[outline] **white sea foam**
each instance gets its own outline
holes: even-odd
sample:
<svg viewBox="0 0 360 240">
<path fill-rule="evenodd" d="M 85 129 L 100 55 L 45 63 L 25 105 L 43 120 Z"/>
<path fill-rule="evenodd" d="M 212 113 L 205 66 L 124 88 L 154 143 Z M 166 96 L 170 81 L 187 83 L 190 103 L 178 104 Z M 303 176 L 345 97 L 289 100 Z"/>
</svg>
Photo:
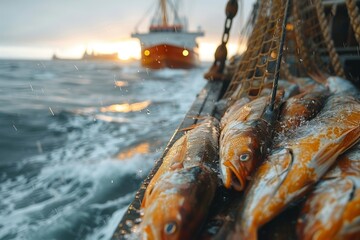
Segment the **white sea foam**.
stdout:
<svg viewBox="0 0 360 240">
<path fill-rule="evenodd" d="M 0 230 L 0 238 L 4 238 L 9 233 L 18 233 L 17 237 L 25 236 L 29 235 L 35 238 L 41 239 L 45 236 L 50 236 L 58 231 L 57 226 L 61 227 L 79 224 L 82 218 L 88 218 L 87 214 L 99 210 L 111 208 L 126 207 L 133 196 L 128 194 L 112 201 L 106 201 L 108 195 L 115 191 L 127 193 L 127 189 L 118 189 L 124 186 L 121 181 L 132 181 L 127 176 L 141 177 L 148 172 L 154 162 L 150 160 L 156 156 L 152 154 L 146 156 L 135 156 L 131 159 L 120 162 L 112 159 L 105 159 L 98 161 L 92 160 L 76 162 L 76 161 L 61 162 L 44 167 L 38 176 L 30 181 L 22 177 L 20 177 L 14 181 L 10 181 L 4 182 L 1 186 L 1 192 L 13 193 L 4 197 L 1 203 L 5 205 L 0 218 L 0 222 L 7 223 Z M 102 232 L 111 228 L 114 226 L 114 221 L 119 221 L 122 214 L 118 211 L 113 213 L 112 220 L 104 226 Z M 31 200 L 37 196 L 42 196 L 37 203 Z M 96 232 L 95 235 L 100 237 L 101 232 Z M 147 161 L 142 158 L 150 158 Z M 37 233 L 40 229 L 42 234 Z"/>
<path fill-rule="evenodd" d="M 109 220 L 107 220 L 106 224 L 103 226 L 97 229 L 95 229 L 93 235 L 89 235 L 86 239 L 91 240 L 106 240 L 111 239 L 112 235 L 115 231 L 121 219 L 125 213 L 128 207 L 129 206 L 127 206 L 120 209 L 113 213 Z M 133 197 L 131 194 L 131 198 Z"/>
</svg>

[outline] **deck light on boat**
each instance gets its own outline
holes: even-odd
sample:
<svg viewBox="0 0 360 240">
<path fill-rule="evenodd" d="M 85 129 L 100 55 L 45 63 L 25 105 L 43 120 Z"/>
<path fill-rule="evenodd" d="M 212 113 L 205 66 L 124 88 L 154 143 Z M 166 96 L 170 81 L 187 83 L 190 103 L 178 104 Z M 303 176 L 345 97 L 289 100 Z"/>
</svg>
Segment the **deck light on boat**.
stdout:
<svg viewBox="0 0 360 240">
<path fill-rule="evenodd" d="M 144 53 L 145 56 L 149 56 L 150 55 L 150 51 L 149 50 L 145 50 Z"/>
<path fill-rule="evenodd" d="M 187 56 L 189 55 L 189 51 L 185 49 L 182 51 L 182 55 L 186 57 Z"/>
</svg>

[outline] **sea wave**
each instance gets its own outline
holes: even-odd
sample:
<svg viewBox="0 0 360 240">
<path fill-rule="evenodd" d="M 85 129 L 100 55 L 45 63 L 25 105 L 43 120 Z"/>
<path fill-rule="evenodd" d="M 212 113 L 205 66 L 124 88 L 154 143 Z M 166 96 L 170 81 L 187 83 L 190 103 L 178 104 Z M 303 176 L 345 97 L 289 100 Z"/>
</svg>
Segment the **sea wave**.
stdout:
<svg viewBox="0 0 360 240">
<path fill-rule="evenodd" d="M 131 64 L 120 66 L 109 63 L 90 63 L 66 61 L 9 61 L 0 61 L 0 85 L 3 91 L 0 100 L 0 239 L 109 239 L 140 184 L 162 152 L 166 144 L 205 82 L 202 78 L 203 69 L 149 71 L 139 68 L 138 64 Z"/>
</svg>

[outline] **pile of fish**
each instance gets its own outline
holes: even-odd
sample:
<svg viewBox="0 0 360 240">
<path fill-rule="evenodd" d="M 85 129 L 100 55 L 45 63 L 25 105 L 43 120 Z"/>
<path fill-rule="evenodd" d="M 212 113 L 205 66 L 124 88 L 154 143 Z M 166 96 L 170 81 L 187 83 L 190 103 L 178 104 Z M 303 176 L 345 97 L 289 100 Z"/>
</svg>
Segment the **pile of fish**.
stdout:
<svg viewBox="0 0 360 240">
<path fill-rule="evenodd" d="M 165 156 L 162 164 L 147 187 L 142 203 L 141 210 L 142 220 L 133 236 L 136 239 L 198 239 L 220 185 L 230 190 L 243 193 L 231 225 L 215 233 L 212 239 L 258 239 L 258 229 L 273 219 L 291 205 L 299 203 L 302 209 L 297 221 L 296 228 L 298 239 L 360 239 L 360 142 L 360 92 L 346 80 L 336 77 L 328 77 L 323 85 L 310 80 L 299 79 L 296 83 L 280 83 L 273 110 L 269 109 L 270 98 L 265 90 L 263 96 L 254 99 L 244 97 L 238 100 L 227 109 L 220 120 L 210 116 L 202 119 L 173 144 Z"/>
</svg>

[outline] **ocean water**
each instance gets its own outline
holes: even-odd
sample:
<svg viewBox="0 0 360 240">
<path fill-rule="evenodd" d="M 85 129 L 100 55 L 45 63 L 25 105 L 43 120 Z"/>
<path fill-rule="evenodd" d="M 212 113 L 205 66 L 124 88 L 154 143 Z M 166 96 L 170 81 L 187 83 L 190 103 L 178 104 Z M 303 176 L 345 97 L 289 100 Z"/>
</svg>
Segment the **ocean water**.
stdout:
<svg viewBox="0 0 360 240">
<path fill-rule="evenodd" d="M 206 82 L 202 76 L 208 67 L 207 63 L 198 69 L 188 70 L 170 70 L 148 71 L 139 67 L 138 63 L 128 63 L 64 61 L 30 61 L 0 60 L 0 239 L 109 239 L 142 181 L 147 175 L 156 160 L 161 154 L 172 134 Z"/>
</svg>

